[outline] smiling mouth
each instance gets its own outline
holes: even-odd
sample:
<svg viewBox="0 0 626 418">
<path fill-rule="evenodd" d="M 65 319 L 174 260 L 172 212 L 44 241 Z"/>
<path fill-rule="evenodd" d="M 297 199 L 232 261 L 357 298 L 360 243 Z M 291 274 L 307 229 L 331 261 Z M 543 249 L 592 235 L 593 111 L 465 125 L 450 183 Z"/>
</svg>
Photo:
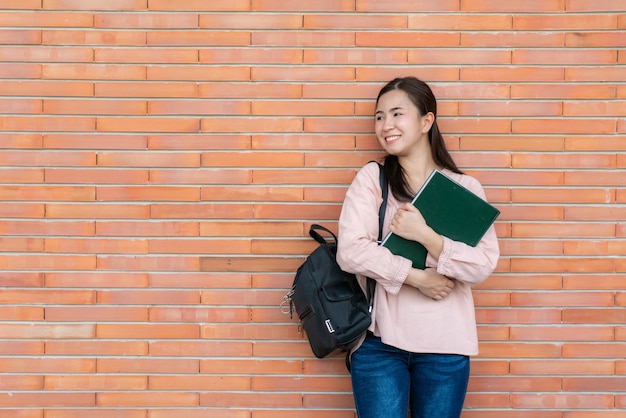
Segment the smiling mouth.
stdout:
<svg viewBox="0 0 626 418">
<path fill-rule="evenodd" d="M 400 137 L 400 135 L 395 135 L 393 136 L 385 137 L 385 141 L 388 142 L 392 142 L 398 140 Z"/>
</svg>

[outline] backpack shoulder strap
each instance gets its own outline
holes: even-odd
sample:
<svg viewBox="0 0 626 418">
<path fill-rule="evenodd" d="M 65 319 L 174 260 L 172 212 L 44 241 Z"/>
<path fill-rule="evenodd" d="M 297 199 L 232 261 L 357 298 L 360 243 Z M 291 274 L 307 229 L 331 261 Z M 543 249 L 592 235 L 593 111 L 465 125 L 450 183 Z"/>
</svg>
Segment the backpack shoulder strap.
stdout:
<svg viewBox="0 0 626 418">
<path fill-rule="evenodd" d="M 380 243 L 382 240 L 382 236 L 384 224 L 384 219 L 386 210 L 388 195 L 388 184 L 383 168 L 381 164 L 377 162 L 379 169 L 379 180 L 382 193 L 382 202 L 379 208 L 379 221 L 378 242 Z M 375 287 L 375 281 L 368 277 L 367 280 L 367 289 L 366 296 L 369 303 L 369 311 L 371 312 L 373 307 Z"/>
</svg>

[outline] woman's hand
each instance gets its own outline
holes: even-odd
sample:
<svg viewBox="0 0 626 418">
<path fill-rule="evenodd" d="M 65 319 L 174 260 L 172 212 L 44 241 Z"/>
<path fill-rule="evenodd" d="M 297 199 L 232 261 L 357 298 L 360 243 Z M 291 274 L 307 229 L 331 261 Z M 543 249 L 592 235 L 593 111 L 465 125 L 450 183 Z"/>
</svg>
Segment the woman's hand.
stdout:
<svg viewBox="0 0 626 418">
<path fill-rule="evenodd" d="M 430 227 L 427 224 L 420 211 L 410 203 L 407 203 L 399 207 L 391 221 L 390 226 L 390 231 L 399 236 L 405 239 L 421 243 L 427 250 L 435 260 L 438 260 L 440 255 L 443 250 L 443 238 Z"/>
<path fill-rule="evenodd" d="M 419 290 L 426 296 L 436 300 L 441 300 L 448 296 L 451 293 L 455 286 L 455 281 L 445 276 L 440 274 L 433 268 L 428 268 L 423 270 L 412 268 L 405 282 L 405 284 L 415 287 Z"/>
<path fill-rule="evenodd" d="M 400 207 L 399 207 L 391 221 L 390 226 L 391 232 L 405 239 L 420 242 L 427 233 L 433 230 L 428 226 L 419 210 L 409 203 L 407 203 Z"/>
</svg>

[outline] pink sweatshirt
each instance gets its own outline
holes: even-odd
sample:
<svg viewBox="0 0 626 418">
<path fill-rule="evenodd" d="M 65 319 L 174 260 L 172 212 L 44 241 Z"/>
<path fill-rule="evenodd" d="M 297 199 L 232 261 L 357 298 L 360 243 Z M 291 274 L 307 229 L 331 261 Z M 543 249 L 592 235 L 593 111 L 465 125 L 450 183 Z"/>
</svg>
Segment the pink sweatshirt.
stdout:
<svg viewBox="0 0 626 418">
<path fill-rule="evenodd" d="M 473 301 L 471 287 L 484 281 L 495 269 L 499 255 L 499 249 L 494 227 L 490 228 L 475 248 L 445 237 L 442 252 L 437 262 L 430 254 L 426 261 L 428 267 L 436 268 L 438 272 L 456 280 L 456 286 L 448 296 L 439 302 L 424 295 L 416 288 L 403 284 L 411 268 L 411 261 L 395 254 L 377 244 L 378 230 L 378 209 L 382 201 L 378 165 L 370 162 L 358 172 L 347 192 L 339 220 L 339 241 L 337 259 L 343 270 L 357 274 L 361 287 L 365 288 L 365 276 L 376 279 L 376 289 L 370 330 L 385 343 L 410 352 L 474 355 L 478 353 L 478 345 Z M 480 183 L 472 177 L 443 170 L 445 174 L 484 199 L 485 195 Z M 383 238 L 389 230 L 389 224 L 396 211 L 403 203 L 396 200 L 390 190 L 385 217 Z"/>
</svg>

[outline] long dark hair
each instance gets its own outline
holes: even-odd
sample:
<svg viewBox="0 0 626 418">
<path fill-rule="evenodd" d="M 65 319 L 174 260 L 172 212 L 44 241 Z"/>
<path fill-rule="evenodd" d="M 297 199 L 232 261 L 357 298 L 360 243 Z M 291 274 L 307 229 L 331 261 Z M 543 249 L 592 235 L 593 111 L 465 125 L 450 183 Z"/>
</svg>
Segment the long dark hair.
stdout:
<svg viewBox="0 0 626 418">
<path fill-rule="evenodd" d="M 437 113 L 437 104 L 436 99 L 430 87 L 424 82 L 414 77 L 404 77 L 402 78 L 396 78 L 385 85 L 380 91 L 376 100 L 377 105 L 381 96 L 390 91 L 398 89 L 404 91 L 418 110 L 421 116 L 423 116 L 430 112 L 435 116 L 435 120 L 429 132 L 429 140 L 433 160 L 439 166 L 450 170 L 457 173 L 462 174 L 462 172 L 457 166 L 447 150 L 444 139 L 439 130 L 436 119 Z M 385 156 L 384 171 L 389 182 L 392 193 L 399 200 L 411 200 L 416 191 L 411 189 L 403 167 L 399 163 L 397 156 L 389 155 Z"/>
</svg>

